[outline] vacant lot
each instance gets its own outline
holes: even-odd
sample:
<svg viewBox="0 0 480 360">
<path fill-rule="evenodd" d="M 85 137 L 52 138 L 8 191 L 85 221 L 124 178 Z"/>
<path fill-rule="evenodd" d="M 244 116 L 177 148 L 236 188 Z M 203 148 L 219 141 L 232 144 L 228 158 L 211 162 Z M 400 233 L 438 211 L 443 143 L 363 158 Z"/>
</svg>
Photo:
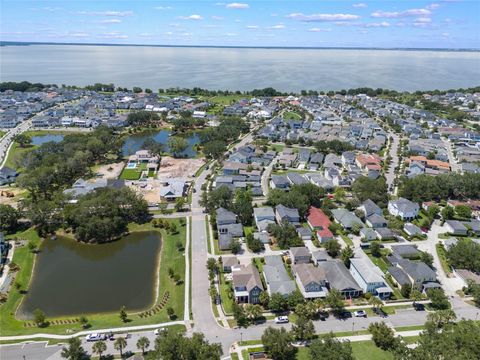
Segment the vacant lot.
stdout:
<svg viewBox="0 0 480 360">
<path fill-rule="evenodd" d="M 160 168 L 158 172 L 157 177 L 162 179 L 167 178 L 178 177 L 182 178 L 193 177 L 197 171 L 204 163 L 204 159 L 178 159 L 168 156 L 164 156 L 161 160 Z"/>
</svg>

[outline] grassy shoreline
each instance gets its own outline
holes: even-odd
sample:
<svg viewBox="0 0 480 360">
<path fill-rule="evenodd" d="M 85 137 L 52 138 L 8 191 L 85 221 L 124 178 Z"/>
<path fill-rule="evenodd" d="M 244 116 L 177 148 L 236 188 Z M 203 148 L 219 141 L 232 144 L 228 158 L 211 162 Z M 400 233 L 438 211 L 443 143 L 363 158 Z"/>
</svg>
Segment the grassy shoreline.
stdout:
<svg viewBox="0 0 480 360">
<path fill-rule="evenodd" d="M 184 248 L 186 244 L 186 226 L 180 224 L 180 219 L 169 219 L 170 222 L 177 222 L 178 234 L 170 234 L 165 231 L 154 228 L 151 223 L 139 225 L 131 224 L 129 228 L 130 232 L 151 231 L 159 231 L 162 236 L 162 244 L 160 258 L 160 264 L 158 276 L 159 282 L 159 295 L 152 307 L 153 308 L 159 304 L 165 291 L 169 291 L 169 299 L 165 307 L 148 317 L 140 318 L 137 312 L 129 315 L 129 322 L 123 323 L 120 319 L 117 312 L 94 314 L 87 315 L 90 325 L 89 330 L 130 326 L 146 325 L 172 321 L 169 317 L 166 310 L 169 306 L 173 308 L 177 319 L 183 319 L 183 308 L 185 292 L 185 259 L 182 251 L 177 250 L 176 243 L 181 242 Z M 79 322 L 74 322 L 58 325 L 52 325 L 42 328 L 34 327 L 24 327 L 24 321 L 16 319 L 15 314 L 23 296 L 13 286 L 5 303 L 0 306 L 0 336 L 26 335 L 40 333 L 60 334 L 64 335 L 84 330 Z M 20 267 L 15 280 L 21 283 L 23 288 L 28 284 L 33 274 L 34 254 L 29 251 L 26 245 L 15 249 L 13 260 Z M 10 236 L 9 238 L 16 237 L 31 240 L 38 245 L 41 240 L 33 229 L 28 229 L 27 231 Z M 173 269 L 175 273 L 180 275 L 184 281 L 177 286 L 167 273 L 169 268 Z M 48 318 L 49 321 L 73 321 L 74 316 L 55 318 Z"/>
</svg>

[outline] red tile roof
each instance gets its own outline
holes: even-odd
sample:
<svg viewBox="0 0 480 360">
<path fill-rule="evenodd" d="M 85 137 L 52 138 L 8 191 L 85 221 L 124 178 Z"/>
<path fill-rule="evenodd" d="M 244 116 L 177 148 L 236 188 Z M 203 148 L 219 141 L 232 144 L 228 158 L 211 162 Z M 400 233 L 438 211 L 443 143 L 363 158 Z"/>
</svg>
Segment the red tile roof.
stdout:
<svg viewBox="0 0 480 360">
<path fill-rule="evenodd" d="M 311 226 L 315 228 L 320 227 L 326 228 L 327 229 L 331 222 L 330 220 L 322 210 L 311 206 L 309 210 L 309 214 L 307 218 L 308 222 Z"/>
</svg>

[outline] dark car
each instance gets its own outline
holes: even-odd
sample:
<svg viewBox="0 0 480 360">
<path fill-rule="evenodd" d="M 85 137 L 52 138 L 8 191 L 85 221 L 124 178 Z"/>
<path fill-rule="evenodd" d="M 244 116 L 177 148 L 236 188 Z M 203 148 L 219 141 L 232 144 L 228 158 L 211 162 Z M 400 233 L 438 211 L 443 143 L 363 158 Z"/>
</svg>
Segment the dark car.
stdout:
<svg viewBox="0 0 480 360">
<path fill-rule="evenodd" d="M 352 317 L 352 313 L 348 311 L 344 311 L 342 312 L 337 316 L 341 319 L 345 319 L 350 318 Z"/>
<path fill-rule="evenodd" d="M 414 305 L 414 309 L 417 311 L 424 311 L 425 309 L 425 308 L 424 304 L 417 303 Z"/>
<path fill-rule="evenodd" d="M 388 314 L 384 312 L 381 308 L 372 308 L 373 312 L 381 317 L 388 317 Z"/>
</svg>

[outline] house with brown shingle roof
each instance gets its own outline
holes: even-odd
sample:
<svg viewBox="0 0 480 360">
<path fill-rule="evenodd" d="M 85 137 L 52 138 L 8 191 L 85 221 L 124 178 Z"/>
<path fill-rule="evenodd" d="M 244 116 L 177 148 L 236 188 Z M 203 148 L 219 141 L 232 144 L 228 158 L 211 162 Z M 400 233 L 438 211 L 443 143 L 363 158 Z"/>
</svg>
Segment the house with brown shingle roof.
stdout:
<svg viewBox="0 0 480 360">
<path fill-rule="evenodd" d="M 264 290 L 260 275 L 257 269 L 253 264 L 248 264 L 250 265 L 235 267 L 233 270 L 232 274 L 234 293 L 235 298 L 236 302 L 241 303 L 259 304 L 259 297 L 260 293 Z"/>
</svg>

